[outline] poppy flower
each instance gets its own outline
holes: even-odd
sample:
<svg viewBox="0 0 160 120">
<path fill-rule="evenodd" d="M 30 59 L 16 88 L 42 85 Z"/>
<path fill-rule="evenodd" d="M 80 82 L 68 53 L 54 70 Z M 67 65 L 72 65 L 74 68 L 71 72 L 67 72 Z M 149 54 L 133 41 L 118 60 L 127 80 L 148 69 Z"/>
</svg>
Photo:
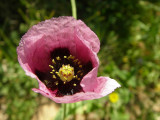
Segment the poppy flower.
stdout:
<svg viewBox="0 0 160 120">
<path fill-rule="evenodd" d="M 58 103 L 71 103 L 80 101 L 84 100 L 97 99 L 105 96 L 112 92 L 115 89 L 120 86 L 116 81 L 108 77 L 97 77 L 97 73 L 99 65 L 99 60 L 97 54 L 100 48 L 100 42 L 98 38 L 95 33 L 80 20 L 77 20 L 72 17 L 60 17 L 56 18 L 53 18 L 39 23 L 30 28 L 26 34 L 22 38 L 17 48 L 18 58 L 19 63 L 26 73 L 28 75 L 32 77 L 37 79 L 39 84 L 39 88 L 34 88 L 33 91 L 41 94 L 49 98 Z"/>
</svg>

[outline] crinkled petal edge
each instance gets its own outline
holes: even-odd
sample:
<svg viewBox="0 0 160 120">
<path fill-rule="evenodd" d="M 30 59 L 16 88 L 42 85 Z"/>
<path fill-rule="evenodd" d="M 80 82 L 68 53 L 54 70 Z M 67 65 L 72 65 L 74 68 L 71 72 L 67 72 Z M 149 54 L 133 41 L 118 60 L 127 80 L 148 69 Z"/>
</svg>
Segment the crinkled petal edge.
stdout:
<svg viewBox="0 0 160 120">
<path fill-rule="evenodd" d="M 56 102 L 57 103 L 72 103 L 81 101 L 85 100 L 89 100 L 96 99 L 103 97 L 109 94 L 115 90 L 116 88 L 120 87 L 120 83 L 119 85 L 114 79 L 110 79 L 109 77 L 101 77 L 97 78 L 97 79 L 99 83 L 99 86 L 96 87 L 94 92 L 88 92 L 82 93 L 84 92 L 77 93 L 73 95 L 66 96 L 60 97 L 55 97 L 55 94 L 48 91 L 49 92 L 45 91 L 42 91 L 44 90 L 34 88 L 32 89 L 34 92 L 42 94 L 42 95 L 47 97 Z"/>
</svg>

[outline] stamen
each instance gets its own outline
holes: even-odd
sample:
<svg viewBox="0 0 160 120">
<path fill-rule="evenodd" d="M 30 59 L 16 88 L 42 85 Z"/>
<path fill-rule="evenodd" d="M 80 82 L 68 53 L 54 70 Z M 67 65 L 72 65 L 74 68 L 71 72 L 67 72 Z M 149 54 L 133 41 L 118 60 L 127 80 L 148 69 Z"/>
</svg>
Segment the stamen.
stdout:
<svg viewBox="0 0 160 120">
<path fill-rule="evenodd" d="M 59 72 L 54 72 L 59 76 L 60 76 Z"/>
<path fill-rule="evenodd" d="M 75 57 L 71 55 L 67 58 L 70 59 L 74 59 Z"/>
<path fill-rule="evenodd" d="M 80 80 L 80 78 L 77 79 Z"/>
<path fill-rule="evenodd" d="M 52 63 L 56 64 L 56 63 L 54 59 L 52 59 Z"/>
<path fill-rule="evenodd" d="M 55 75 L 51 76 L 56 79 L 56 76 Z"/>
<path fill-rule="evenodd" d="M 71 59 L 74 59 L 75 57 L 76 56 L 72 56 Z"/>
<path fill-rule="evenodd" d="M 80 69 L 77 73 L 81 73 Z"/>
<path fill-rule="evenodd" d="M 71 55 L 67 57 L 69 58 L 67 59 L 70 59 L 72 55 Z"/>
<path fill-rule="evenodd" d="M 53 69 L 54 67 L 51 65 L 48 66 Z"/>
<path fill-rule="evenodd" d="M 79 77 L 77 75 L 73 77 L 77 79 Z"/>
<path fill-rule="evenodd" d="M 55 83 L 57 86 L 59 84 L 57 80 Z"/>
<path fill-rule="evenodd" d="M 84 73 L 79 74 L 82 76 L 83 74 Z"/>
<path fill-rule="evenodd" d="M 67 58 L 67 56 L 64 56 L 64 58 Z"/>
<path fill-rule="evenodd" d="M 82 63 L 79 61 L 78 64 L 79 65 Z"/>
<path fill-rule="evenodd" d="M 55 58 L 58 60 L 62 60 L 61 59 L 59 56 Z"/>
<path fill-rule="evenodd" d="M 73 86 L 76 86 L 76 84 L 73 84 Z"/>
<path fill-rule="evenodd" d="M 53 72 L 49 72 L 52 74 L 53 74 Z"/>
<path fill-rule="evenodd" d="M 78 59 L 76 59 L 72 62 L 76 62 L 74 63 L 78 62 Z"/>
<path fill-rule="evenodd" d="M 82 65 L 79 65 L 80 68 L 82 68 Z"/>
</svg>

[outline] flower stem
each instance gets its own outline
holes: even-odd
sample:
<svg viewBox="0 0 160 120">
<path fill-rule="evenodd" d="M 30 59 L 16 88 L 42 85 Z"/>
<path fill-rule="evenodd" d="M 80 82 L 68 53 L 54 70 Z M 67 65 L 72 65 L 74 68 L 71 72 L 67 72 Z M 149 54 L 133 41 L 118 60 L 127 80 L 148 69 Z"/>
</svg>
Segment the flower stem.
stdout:
<svg viewBox="0 0 160 120">
<path fill-rule="evenodd" d="M 73 112 L 73 119 L 76 120 L 76 103 L 73 103 L 74 108 L 75 110 Z"/>
<path fill-rule="evenodd" d="M 64 102 L 63 107 L 63 120 L 65 120 L 66 116 L 66 104 Z"/>
<path fill-rule="evenodd" d="M 71 0 L 72 12 L 72 16 L 76 19 L 77 19 L 77 15 L 76 4 L 75 0 Z"/>
<path fill-rule="evenodd" d="M 86 109 L 84 109 L 83 112 L 85 119 L 86 120 L 88 120 L 88 115 L 86 111 Z M 82 101 L 83 108 L 85 105 L 85 101 Z"/>
</svg>

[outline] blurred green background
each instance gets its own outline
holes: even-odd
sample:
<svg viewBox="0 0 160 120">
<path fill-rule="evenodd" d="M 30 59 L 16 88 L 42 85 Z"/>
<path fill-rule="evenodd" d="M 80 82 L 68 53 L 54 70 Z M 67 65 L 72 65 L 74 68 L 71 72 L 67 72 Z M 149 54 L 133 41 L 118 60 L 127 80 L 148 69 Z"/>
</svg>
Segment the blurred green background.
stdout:
<svg viewBox="0 0 160 120">
<path fill-rule="evenodd" d="M 69 119 L 88 120 L 160 120 L 160 0 L 94 0 L 90 1 L 84 0 L 76 0 L 77 8 L 77 14 L 78 18 L 84 21 L 98 36 L 101 42 L 101 48 L 98 55 L 100 59 L 100 66 L 98 75 L 109 76 L 115 79 L 120 83 L 122 87 L 116 90 L 113 94 L 97 100 L 92 100 L 69 105 L 67 114 Z M 28 0 L 1 0 L 0 3 L 0 120 L 31 120 L 41 105 L 41 101 L 44 97 L 30 90 L 38 86 L 37 81 L 25 75 L 17 60 L 16 48 L 22 36 L 32 25 L 49 18 L 61 16 L 72 16 L 70 0 L 34 0 L 36 1 Z M 59 120 L 61 109 L 57 109 L 60 111 L 57 114 L 55 119 Z M 77 116 L 82 116 L 83 118 L 77 118 Z M 45 120 L 49 120 L 51 119 L 45 118 Z"/>
</svg>

